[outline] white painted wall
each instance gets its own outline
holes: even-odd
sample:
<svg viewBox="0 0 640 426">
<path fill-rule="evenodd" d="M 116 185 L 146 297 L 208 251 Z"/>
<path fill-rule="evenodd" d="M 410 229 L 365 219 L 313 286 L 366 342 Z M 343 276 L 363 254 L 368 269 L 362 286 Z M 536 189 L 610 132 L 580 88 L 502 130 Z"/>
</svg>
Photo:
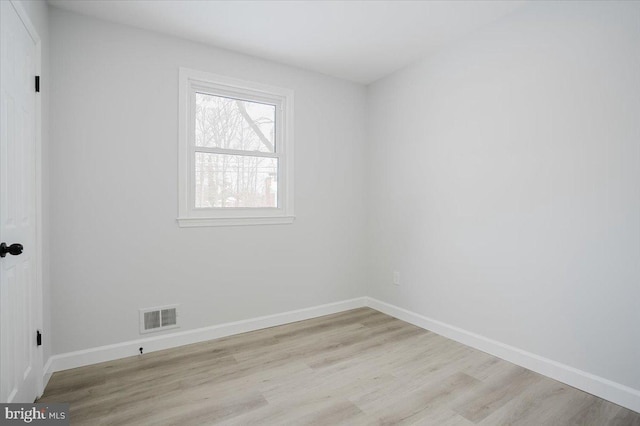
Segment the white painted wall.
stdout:
<svg viewBox="0 0 640 426">
<path fill-rule="evenodd" d="M 50 303 L 51 295 L 49 265 L 50 208 L 49 163 L 48 159 L 49 153 L 49 107 L 51 74 L 50 73 L 50 64 L 49 9 L 46 1 L 21 1 L 20 3 L 27 13 L 41 40 L 41 85 L 40 90 L 41 112 L 41 154 L 42 192 L 41 196 L 42 210 L 43 265 L 42 269 L 43 303 L 43 322 L 42 326 L 43 336 L 43 359 L 45 363 L 52 354 L 51 327 L 51 316 Z"/>
<path fill-rule="evenodd" d="M 640 102 L 640 2 L 533 2 L 513 14 L 452 45 L 433 57 L 371 85 L 368 98 L 369 264 L 369 296 L 640 390 Z M 393 270 L 401 271 L 401 286 L 392 286 Z"/>
<path fill-rule="evenodd" d="M 138 308 L 179 303 L 181 330 L 185 330 L 297 309 L 363 295 L 365 207 L 362 195 L 364 180 L 364 139 L 365 87 L 191 42 L 105 22 L 51 8 L 53 99 L 51 137 L 52 257 L 54 352 L 60 353 L 138 339 Z M 182 66 L 295 89 L 295 188 L 296 222 L 291 225 L 201 228 L 177 228 L 177 171 L 178 69 Z"/>
</svg>

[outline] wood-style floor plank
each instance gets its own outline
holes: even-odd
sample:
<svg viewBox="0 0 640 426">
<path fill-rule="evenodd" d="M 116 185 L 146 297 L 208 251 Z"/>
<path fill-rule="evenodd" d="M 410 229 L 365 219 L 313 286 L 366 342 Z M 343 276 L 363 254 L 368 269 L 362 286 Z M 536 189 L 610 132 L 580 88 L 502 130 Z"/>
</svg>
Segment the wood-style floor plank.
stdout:
<svg viewBox="0 0 640 426">
<path fill-rule="evenodd" d="M 300 322 L 86 367 L 55 373 L 39 402 L 70 402 L 72 425 L 332 425 L 482 425 L 593 425 L 640 426 L 639 414 L 507 362 L 368 308 L 363 308 Z"/>
</svg>

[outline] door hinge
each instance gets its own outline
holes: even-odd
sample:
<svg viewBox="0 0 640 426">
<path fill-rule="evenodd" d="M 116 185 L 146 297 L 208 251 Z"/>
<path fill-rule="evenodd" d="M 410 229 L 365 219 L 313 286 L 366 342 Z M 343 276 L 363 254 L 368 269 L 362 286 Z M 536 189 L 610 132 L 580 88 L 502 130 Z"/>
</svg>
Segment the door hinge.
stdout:
<svg viewBox="0 0 640 426">
<path fill-rule="evenodd" d="M 41 330 L 37 330 L 37 346 L 41 346 L 42 344 L 42 335 L 40 331 Z"/>
<path fill-rule="evenodd" d="M 39 93 L 40 91 L 40 76 L 35 76 L 35 91 Z"/>
</svg>

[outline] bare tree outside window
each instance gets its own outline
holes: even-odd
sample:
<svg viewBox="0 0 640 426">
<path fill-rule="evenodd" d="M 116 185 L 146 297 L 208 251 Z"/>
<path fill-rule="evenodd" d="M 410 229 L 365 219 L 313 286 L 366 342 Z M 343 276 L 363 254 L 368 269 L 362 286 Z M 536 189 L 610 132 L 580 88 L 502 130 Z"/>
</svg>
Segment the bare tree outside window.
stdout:
<svg viewBox="0 0 640 426">
<path fill-rule="evenodd" d="M 278 159 L 273 157 L 257 155 L 261 153 L 275 153 L 275 119 L 276 109 L 274 105 L 252 102 L 200 93 L 196 93 L 195 110 L 195 208 L 254 208 L 277 207 L 277 193 Z M 197 147 L 212 148 L 244 152 L 224 153 L 199 152 Z"/>
</svg>

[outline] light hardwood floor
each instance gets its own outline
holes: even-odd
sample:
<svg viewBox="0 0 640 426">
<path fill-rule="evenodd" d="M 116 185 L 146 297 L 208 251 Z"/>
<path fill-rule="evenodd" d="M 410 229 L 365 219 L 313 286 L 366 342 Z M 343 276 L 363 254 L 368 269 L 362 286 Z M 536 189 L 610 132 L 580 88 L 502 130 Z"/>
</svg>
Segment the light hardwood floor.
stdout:
<svg viewBox="0 0 640 426">
<path fill-rule="evenodd" d="M 364 308 L 193 345 L 61 372 L 54 374 L 40 402 L 70 402 L 72 425 L 195 425 L 218 424 L 241 425 L 367 425 L 372 424 L 475 425 L 640 425 L 639 414 L 502 360 L 370 309 Z"/>
</svg>

